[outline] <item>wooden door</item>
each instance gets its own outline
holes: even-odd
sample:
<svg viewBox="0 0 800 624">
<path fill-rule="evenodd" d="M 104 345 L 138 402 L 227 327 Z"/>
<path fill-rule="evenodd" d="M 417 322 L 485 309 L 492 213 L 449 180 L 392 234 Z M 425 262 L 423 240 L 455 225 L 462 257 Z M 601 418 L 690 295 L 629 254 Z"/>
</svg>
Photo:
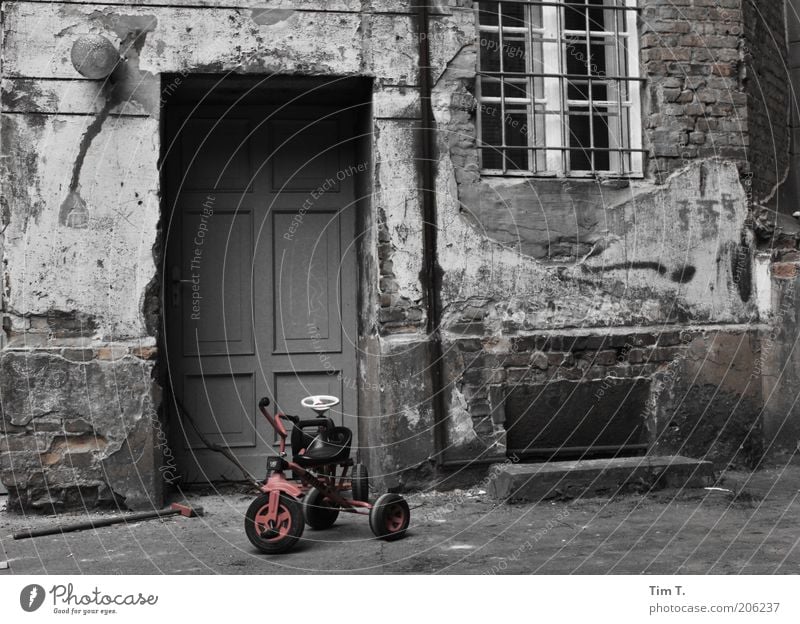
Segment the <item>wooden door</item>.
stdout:
<svg viewBox="0 0 800 624">
<path fill-rule="evenodd" d="M 167 234 L 165 290 L 166 345 L 171 390 L 211 442 L 229 447 L 253 475 L 261 476 L 275 436 L 256 406 L 259 398 L 267 394 L 282 411 L 302 415 L 299 399 L 310 394 L 333 394 L 343 399 L 332 415 L 356 434 L 356 284 L 354 177 L 363 169 L 354 162 L 353 118 L 330 110 L 307 107 L 284 108 L 251 106 L 172 107 L 167 110 L 166 199 L 171 216 Z M 224 456 L 207 450 L 190 426 L 173 413 L 176 455 L 188 482 L 240 479 L 241 475 Z"/>
</svg>

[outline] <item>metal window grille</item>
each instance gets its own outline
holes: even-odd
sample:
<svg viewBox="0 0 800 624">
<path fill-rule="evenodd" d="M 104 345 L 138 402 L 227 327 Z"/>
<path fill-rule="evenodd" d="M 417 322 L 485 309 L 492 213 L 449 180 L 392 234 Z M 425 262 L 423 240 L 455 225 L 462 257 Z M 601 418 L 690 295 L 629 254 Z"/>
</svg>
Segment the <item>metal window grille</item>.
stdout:
<svg viewBox="0 0 800 624">
<path fill-rule="evenodd" d="M 534 174 L 588 176 L 595 175 L 634 176 L 642 173 L 641 110 L 636 0 L 509 1 L 509 0 L 478 1 L 479 67 L 476 91 L 478 105 L 477 120 L 482 169 L 487 174 Z"/>
</svg>

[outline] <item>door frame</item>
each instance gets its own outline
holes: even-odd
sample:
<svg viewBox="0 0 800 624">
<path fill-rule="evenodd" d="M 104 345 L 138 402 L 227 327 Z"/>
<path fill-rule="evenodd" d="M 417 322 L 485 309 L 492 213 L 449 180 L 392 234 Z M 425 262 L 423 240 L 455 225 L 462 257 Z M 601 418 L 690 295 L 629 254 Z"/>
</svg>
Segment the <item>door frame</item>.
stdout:
<svg viewBox="0 0 800 624">
<path fill-rule="evenodd" d="M 328 78 L 327 82 L 347 82 L 346 90 L 337 89 L 339 97 L 346 92 L 346 101 L 336 103 L 354 111 L 355 125 L 349 129 L 354 141 L 354 165 L 366 164 L 355 180 L 355 224 L 354 241 L 356 258 L 355 299 L 356 328 L 358 339 L 355 349 L 355 380 L 344 379 L 343 383 L 355 384 L 354 398 L 358 417 L 356 434 L 361 446 L 368 446 L 368 423 L 361 416 L 366 405 L 379 405 L 378 383 L 361 384 L 366 370 L 373 369 L 376 363 L 369 347 L 369 338 L 377 324 L 377 317 L 379 269 L 375 257 L 377 247 L 376 220 L 372 212 L 373 175 L 374 171 L 373 149 L 372 78 Z M 199 74 L 161 74 L 162 86 L 172 85 L 171 100 L 162 103 L 160 123 L 161 152 L 159 162 L 161 191 L 159 239 L 156 246 L 158 263 L 158 351 L 156 373 L 164 392 L 159 416 L 167 434 L 164 440 L 156 440 L 170 469 L 168 474 L 180 474 L 183 467 L 174 465 L 174 455 L 169 449 L 179 449 L 184 442 L 183 425 L 174 427 L 177 402 L 172 387 L 166 335 L 169 314 L 170 280 L 167 252 L 173 208 L 167 190 L 166 157 L 173 137 L 168 134 L 166 107 L 173 105 L 199 104 L 208 98 L 206 91 L 201 94 L 191 88 L 175 89 L 175 84 L 191 87 L 193 82 L 218 84 L 229 77 Z M 253 93 L 254 87 L 273 79 L 290 88 L 284 99 L 290 100 L 304 91 L 312 91 L 321 83 L 318 77 L 262 75 L 258 76 L 239 76 L 230 77 L 232 83 L 241 83 L 239 87 L 224 89 L 223 103 Z M 369 449 L 353 448 L 358 461 L 368 462 Z M 333 111 L 336 105 L 327 105 Z"/>
</svg>

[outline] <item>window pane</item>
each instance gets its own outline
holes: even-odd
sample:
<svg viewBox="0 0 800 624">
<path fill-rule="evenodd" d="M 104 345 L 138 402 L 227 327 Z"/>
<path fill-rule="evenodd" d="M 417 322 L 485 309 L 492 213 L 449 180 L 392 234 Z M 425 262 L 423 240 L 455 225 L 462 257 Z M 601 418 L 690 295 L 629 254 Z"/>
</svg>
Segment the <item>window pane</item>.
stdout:
<svg viewBox="0 0 800 624">
<path fill-rule="evenodd" d="M 481 141 L 484 146 L 498 146 L 502 144 L 502 139 L 501 116 L 498 109 L 488 106 L 483 106 L 480 113 L 481 117 Z M 482 167 L 490 169 L 502 169 L 502 155 L 499 149 L 490 147 L 482 150 Z"/>
<path fill-rule="evenodd" d="M 498 26 L 498 2 L 479 2 L 479 24 L 490 26 Z"/>
<path fill-rule="evenodd" d="M 534 109 L 533 126 L 529 130 L 529 144 L 540 149 L 546 147 L 545 134 L 545 115 L 543 106 L 536 106 Z M 546 170 L 546 152 L 542 149 L 533 151 L 534 165 L 533 169 L 536 171 L 542 171 Z"/>
<path fill-rule="evenodd" d="M 525 41 L 521 38 L 511 38 L 506 35 L 504 38 L 503 61 L 503 71 L 508 72 L 513 72 L 522 73 L 526 72 L 526 58 Z"/>
<path fill-rule="evenodd" d="M 564 7 L 564 18 L 565 28 L 568 30 L 586 30 L 586 9 L 580 7 L 570 6 Z"/>
<path fill-rule="evenodd" d="M 587 108 L 572 108 L 568 118 L 570 138 L 570 169 L 577 171 L 610 171 L 609 132 L 609 116 L 607 110 L 600 108 L 594 108 L 591 120 Z M 594 168 L 592 164 L 592 158 L 594 158 Z"/>
<path fill-rule="evenodd" d="M 588 68 L 592 75 L 598 75 L 603 76 L 608 75 L 608 60 L 613 58 L 615 51 L 614 47 L 608 48 L 606 44 L 606 39 L 594 37 L 590 39 L 590 60 Z"/>
<path fill-rule="evenodd" d="M 509 146 L 517 146 L 528 147 L 527 111 L 507 111 L 505 120 L 506 134 L 506 141 Z M 528 149 L 508 149 L 506 153 L 506 167 L 510 170 L 528 170 Z"/>
<path fill-rule="evenodd" d="M 530 5 L 528 8 L 529 13 L 528 13 L 531 26 L 534 29 L 542 28 L 543 24 L 542 19 L 542 7 L 539 5 Z"/>
<path fill-rule="evenodd" d="M 566 66 L 568 74 L 577 75 L 577 74 L 588 75 L 588 58 L 585 40 L 574 37 L 565 41 L 566 51 Z"/>
<path fill-rule="evenodd" d="M 503 2 L 501 5 L 502 21 L 503 27 L 517 27 L 521 28 L 526 26 L 524 19 L 524 4 L 520 2 Z"/>
<path fill-rule="evenodd" d="M 481 97 L 500 97 L 501 93 L 500 84 L 501 84 L 499 79 L 488 77 L 481 77 Z"/>
<path fill-rule="evenodd" d="M 593 122 L 593 143 L 595 148 L 605 148 L 606 150 L 610 147 L 609 134 L 609 117 L 606 110 L 595 108 L 592 120 Z M 600 171 L 608 171 L 610 168 L 610 151 L 594 151 L 594 169 Z"/>
<path fill-rule="evenodd" d="M 589 0 L 588 5 L 595 5 L 588 9 L 589 29 L 595 31 L 602 31 L 606 30 L 604 17 L 604 12 L 602 8 L 604 0 Z M 605 2 L 608 5 L 612 5 L 614 2 Z"/>
<path fill-rule="evenodd" d="M 529 81 L 525 80 L 506 80 L 503 82 L 504 92 L 504 98 L 528 99 L 527 85 Z"/>
<path fill-rule="evenodd" d="M 487 71 L 496 72 L 501 70 L 500 61 L 500 42 L 498 33 L 482 32 L 479 40 L 480 48 L 480 71 Z"/>
<path fill-rule="evenodd" d="M 569 146 L 572 148 L 569 153 L 569 166 L 571 170 L 579 171 L 588 171 L 592 169 L 591 162 L 591 152 L 583 148 L 591 148 L 590 129 L 590 124 L 588 112 L 588 108 L 577 108 L 571 109 L 568 118 Z"/>
<path fill-rule="evenodd" d="M 577 81 L 573 80 L 567 82 L 567 96 L 569 100 L 575 100 L 588 101 L 588 81 Z"/>
<path fill-rule="evenodd" d="M 497 148 L 484 148 L 482 151 L 482 168 L 487 169 L 493 169 L 498 170 L 502 169 L 502 158 L 501 151 Z"/>
</svg>

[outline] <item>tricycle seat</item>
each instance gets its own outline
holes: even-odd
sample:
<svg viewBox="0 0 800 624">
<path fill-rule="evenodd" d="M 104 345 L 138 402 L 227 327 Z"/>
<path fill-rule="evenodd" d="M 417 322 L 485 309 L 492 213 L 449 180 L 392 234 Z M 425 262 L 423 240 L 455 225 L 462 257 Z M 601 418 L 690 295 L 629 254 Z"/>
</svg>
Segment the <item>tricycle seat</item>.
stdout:
<svg viewBox="0 0 800 624">
<path fill-rule="evenodd" d="M 292 445 L 293 461 L 304 467 L 309 467 L 346 462 L 349 458 L 353 435 L 349 428 L 337 426 L 321 430 L 316 436 L 310 435 L 297 426 L 293 428 L 291 441 Z"/>
</svg>

